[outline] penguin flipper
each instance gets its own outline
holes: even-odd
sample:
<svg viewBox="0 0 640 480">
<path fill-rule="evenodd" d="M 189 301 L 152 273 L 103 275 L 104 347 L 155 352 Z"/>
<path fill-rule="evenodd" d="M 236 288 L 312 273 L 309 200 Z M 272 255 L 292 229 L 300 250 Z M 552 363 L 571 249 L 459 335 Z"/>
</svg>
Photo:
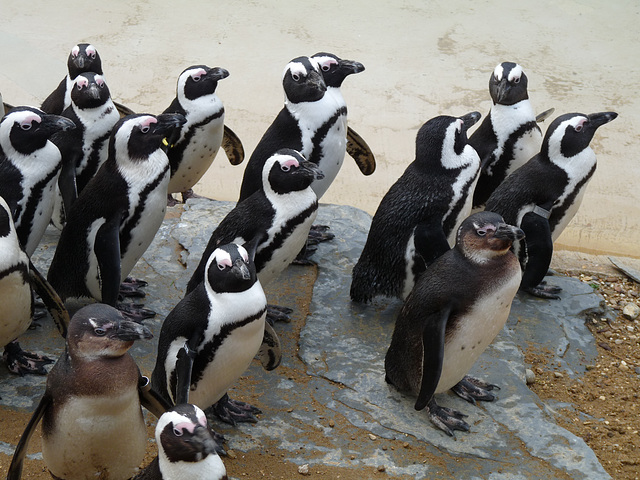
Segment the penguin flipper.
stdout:
<svg viewBox="0 0 640 480">
<path fill-rule="evenodd" d="M 94 249 L 99 267 L 101 282 L 101 302 L 115 307 L 117 303 L 120 288 L 121 264 L 119 229 L 120 226 L 119 215 L 116 215 L 101 226 L 97 233 L 94 244 Z"/>
<path fill-rule="evenodd" d="M 438 258 L 449 250 L 450 246 L 443 229 L 440 219 L 431 219 L 417 225 L 414 231 L 414 242 L 417 253 L 421 256 L 424 262 L 427 267 L 433 263 Z"/>
<path fill-rule="evenodd" d="M 64 211 L 68 214 L 72 205 L 78 197 L 77 186 L 77 181 L 75 172 L 76 158 L 73 159 L 65 159 L 60 172 L 58 180 L 58 184 L 63 201 Z"/>
<path fill-rule="evenodd" d="M 415 410 L 422 410 L 428 405 L 434 394 L 439 381 L 442 370 L 444 355 L 445 337 L 446 327 L 452 308 L 451 304 L 447 304 L 440 309 L 432 313 L 425 319 L 422 333 L 423 349 L 423 360 L 421 386 L 415 406 Z"/>
<path fill-rule="evenodd" d="M 536 121 L 537 123 L 541 123 L 543 122 L 553 114 L 555 110 L 556 109 L 552 107 L 552 108 L 546 110 L 542 112 L 536 116 Z"/>
<path fill-rule="evenodd" d="M 64 102 L 66 87 L 67 78 L 65 76 L 56 88 L 41 104 L 40 109 L 46 113 L 51 114 L 55 114 L 60 115 L 64 109 Z"/>
<path fill-rule="evenodd" d="M 231 164 L 235 166 L 240 164 L 243 162 L 245 155 L 242 143 L 239 137 L 226 125 L 224 125 L 224 131 L 222 143 L 222 146 Z"/>
<path fill-rule="evenodd" d="M 556 299 L 561 298 L 556 294 L 561 290 L 557 287 L 544 285 L 543 280 L 548 271 L 553 252 L 553 242 L 548 217 L 546 213 L 540 214 L 537 210 L 524 214 L 520 227 L 525 233 L 525 243 L 527 251 L 527 261 L 526 266 L 523 272 L 520 288 L 535 296 L 543 298 Z M 542 212 L 546 212 L 544 209 L 538 209 Z"/>
<path fill-rule="evenodd" d="M 355 161 L 361 172 L 366 176 L 371 175 L 376 170 L 376 164 L 374 155 L 368 145 L 362 137 L 348 126 L 347 131 L 347 142 L 346 151 Z"/>
<path fill-rule="evenodd" d="M 194 360 L 196 355 L 196 350 L 189 345 L 191 344 L 195 344 L 202 334 L 202 332 L 196 331 L 192 336 L 191 340 L 185 343 L 183 347 L 178 351 L 175 369 L 177 381 L 176 382 L 176 389 L 174 397 L 176 405 L 184 403 L 189 403 L 189 395 L 191 383 L 191 378 Z"/>
<path fill-rule="evenodd" d="M 172 405 L 163 397 L 156 392 L 151 386 L 149 378 L 140 374 L 138 384 L 138 392 L 141 405 L 158 418 L 168 410 L 172 408 Z"/>
<path fill-rule="evenodd" d="M 135 112 L 128 107 L 120 103 L 113 101 L 114 104 L 121 117 L 121 118 L 126 116 L 135 114 Z"/>
<path fill-rule="evenodd" d="M 260 361 L 263 367 L 266 371 L 270 371 L 278 367 L 282 359 L 281 347 L 279 337 L 269 322 L 265 322 L 265 329 L 262 343 L 256 356 Z"/>
<path fill-rule="evenodd" d="M 7 480 L 21 480 L 24 460 L 29 442 L 46 410 L 52 403 L 51 397 L 45 393 L 33 413 L 16 447 L 7 475 Z"/>
<path fill-rule="evenodd" d="M 37 269 L 30 260 L 29 267 L 31 282 L 34 289 L 41 298 L 54 321 L 63 338 L 66 338 L 68 327 L 70 320 L 70 316 L 63 302 L 55 290 L 43 275 Z"/>
</svg>

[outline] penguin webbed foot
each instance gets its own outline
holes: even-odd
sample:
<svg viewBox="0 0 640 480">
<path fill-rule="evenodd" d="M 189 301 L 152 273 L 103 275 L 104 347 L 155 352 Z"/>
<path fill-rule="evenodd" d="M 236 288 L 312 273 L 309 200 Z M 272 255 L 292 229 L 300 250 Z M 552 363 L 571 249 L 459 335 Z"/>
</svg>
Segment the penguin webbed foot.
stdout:
<svg viewBox="0 0 640 480">
<path fill-rule="evenodd" d="M 326 225 L 312 225 L 309 232 L 308 237 L 307 244 L 313 245 L 317 245 L 319 243 L 332 240 L 335 236 L 335 234 L 329 232 L 330 227 Z"/>
<path fill-rule="evenodd" d="M 490 392 L 495 389 L 500 389 L 497 385 L 487 383 L 470 376 L 466 376 L 451 389 L 455 393 L 466 401 L 475 405 L 477 401 L 494 401 L 497 397 Z"/>
<path fill-rule="evenodd" d="M 149 285 L 146 281 L 138 279 L 131 277 L 127 277 L 121 284 L 119 290 L 119 295 L 124 298 L 142 298 L 146 296 L 146 293 L 141 289 Z"/>
<path fill-rule="evenodd" d="M 179 203 L 178 200 L 175 199 L 171 193 L 168 193 L 167 196 L 167 206 L 169 207 L 173 207 Z"/>
<path fill-rule="evenodd" d="M 205 198 L 200 195 L 196 194 L 193 190 L 194 189 L 189 189 L 181 193 L 183 203 L 186 203 L 188 199 L 193 198 Z"/>
<path fill-rule="evenodd" d="M 470 426 L 462 419 L 468 416 L 454 409 L 439 406 L 432 397 L 427 406 L 429 417 L 432 423 L 451 437 L 455 437 L 454 432 L 455 430 L 467 432 L 470 430 Z"/>
<path fill-rule="evenodd" d="M 291 319 L 290 314 L 294 311 L 291 308 L 277 305 L 269 304 L 267 306 L 267 313 L 266 320 L 273 326 L 275 322 L 279 322 L 290 323 Z"/>
<path fill-rule="evenodd" d="M 316 262 L 310 258 L 317 250 L 317 244 L 311 244 L 307 243 L 298 254 L 292 262 L 292 264 L 303 266 L 317 266 L 317 262 Z"/>
<path fill-rule="evenodd" d="M 258 421 L 256 415 L 262 413 L 260 409 L 244 402 L 230 399 L 227 393 L 217 402 L 206 410 L 205 413 L 209 415 L 213 414 L 217 418 L 221 421 L 235 426 L 238 423 L 257 423 Z"/>
<path fill-rule="evenodd" d="M 147 319 L 153 318 L 156 316 L 156 312 L 150 309 L 144 308 L 144 304 L 134 303 L 128 303 L 120 302 L 115 306 L 125 317 L 137 323 L 141 323 Z"/>
<path fill-rule="evenodd" d="M 559 293 L 562 291 L 562 288 L 557 286 L 551 285 L 547 285 L 545 280 L 538 285 L 534 287 L 525 287 L 521 289 L 533 296 L 540 298 L 549 299 L 560 299 Z"/>
<path fill-rule="evenodd" d="M 20 346 L 17 341 L 12 341 L 4 347 L 3 358 L 10 372 L 22 376 L 27 374 L 48 375 L 44 366 L 55 362 L 54 360 L 42 355 L 24 351 Z"/>
</svg>

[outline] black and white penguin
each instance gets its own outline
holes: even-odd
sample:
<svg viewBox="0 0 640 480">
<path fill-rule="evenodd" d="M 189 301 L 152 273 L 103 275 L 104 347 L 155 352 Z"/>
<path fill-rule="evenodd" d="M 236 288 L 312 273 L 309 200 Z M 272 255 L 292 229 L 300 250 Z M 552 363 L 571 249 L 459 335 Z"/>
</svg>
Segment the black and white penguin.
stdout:
<svg viewBox="0 0 640 480">
<path fill-rule="evenodd" d="M 62 165 L 61 151 L 49 140 L 55 133 L 75 128 L 75 124 L 69 119 L 56 115 L 51 115 L 32 107 L 15 107 L 0 121 L 0 195 L 6 200 L 13 217 L 20 242 L 28 256 L 32 255 L 39 243 L 51 218 L 54 204 L 56 186 Z"/>
<path fill-rule="evenodd" d="M 491 401 L 495 398 L 489 391 L 496 387 L 466 375 L 470 368 L 503 327 L 510 312 L 511 304 L 520 284 L 521 272 L 517 258 L 510 250 L 512 242 L 523 237 L 523 233 L 519 228 L 506 224 L 499 215 L 489 212 L 479 212 L 465 219 L 458 231 L 456 245 L 436 260 L 418 280 L 398 315 L 390 345 L 385 357 L 386 381 L 401 391 L 417 396 L 416 410 L 427 408 L 431 421 L 451 436 L 454 430 L 469 431 L 469 425 L 461 419 L 465 416 L 458 411 L 436 405 L 434 395 L 450 389 L 472 404 L 477 400 Z"/>
<path fill-rule="evenodd" d="M 542 133 L 528 95 L 528 79 L 521 66 L 512 62 L 503 62 L 494 69 L 489 82 L 489 91 L 493 104 L 490 111 L 478 128 L 469 138 L 469 142 L 477 151 L 481 160 L 481 172 L 474 193 L 473 208 L 481 208 L 495 189 L 510 174 L 539 152 L 542 141 Z"/>
<path fill-rule="evenodd" d="M 48 280 L 64 301 L 70 298 L 91 298 L 115 307 L 121 284 L 150 244 L 164 219 L 169 178 L 169 162 L 162 142 L 186 121 L 180 114 L 164 114 L 157 116 L 141 114 L 124 117 L 115 125 L 110 137 L 108 159 L 83 190 L 70 209 L 48 272 Z"/>
<path fill-rule="evenodd" d="M 158 455 L 145 469 L 135 476 L 133 480 L 227 480 L 226 470 L 224 465 L 217 453 L 217 444 L 208 424 L 204 412 L 196 406 L 191 404 L 180 404 L 163 414 L 158 420 L 155 430 L 155 437 L 158 448 Z"/>
<path fill-rule="evenodd" d="M 237 203 L 235 207 L 220 223 L 211 236 L 201 260 L 187 286 L 187 292 L 192 291 L 204 278 L 205 267 L 212 252 L 221 244 L 233 242 L 245 243 L 257 237 L 258 240 L 255 262 L 258 277 L 263 286 L 276 278 L 295 258 L 305 244 L 310 228 L 317 215 L 318 202 L 317 197 L 311 186 L 314 180 L 321 177 L 322 173 L 315 164 L 306 160 L 299 152 L 289 149 L 280 149 L 264 163 L 260 189 L 244 200 Z"/>
<path fill-rule="evenodd" d="M 77 311 L 70 322 L 65 350 L 48 375 L 45 392 L 16 448 L 7 479 L 19 479 L 29 439 L 42 418 L 42 456 L 51 474 L 60 479 L 89 478 L 129 479 L 135 474 L 146 452 L 147 432 L 141 408 L 140 390 L 143 379 L 135 362 L 128 351 L 136 340 L 153 338 L 149 329 L 135 322 L 126 320 L 118 310 L 103 304 L 91 304 Z"/>
<path fill-rule="evenodd" d="M 425 123 L 419 130 L 416 140 L 416 157 L 383 198 L 373 218 L 367 240 L 362 253 L 352 272 L 351 299 L 358 302 L 367 302 L 379 295 L 404 298 L 409 294 L 417 278 L 433 260 L 445 252 L 454 244 L 457 228 L 470 213 L 472 195 L 480 169 L 480 161 L 477 152 L 468 144 L 466 131 L 481 118 L 479 112 L 472 112 L 462 117 L 438 116 Z"/>
<path fill-rule="evenodd" d="M 31 287 L 29 259 L 20 244 L 8 204 L 0 196 L 0 299 L 0 346 L 4 346 L 3 358 L 10 372 L 20 375 L 34 373 L 43 375 L 47 373 L 44 366 L 54 361 L 38 354 L 23 351 L 16 339 L 25 332 L 31 324 L 33 313 L 33 296 Z"/>
<path fill-rule="evenodd" d="M 224 124 L 225 110 L 222 102 L 216 93 L 218 82 L 229 76 L 229 71 L 219 67 L 211 68 L 205 65 L 195 65 L 187 68 L 180 75 L 177 82 L 176 97 L 171 104 L 163 113 L 180 113 L 187 119 L 187 123 L 169 141 L 170 147 L 167 152 L 171 167 L 171 177 L 168 193 L 181 193 L 184 201 L 193 195 L 192 187 L 198 182 L 213 162 L 222 145 L 232 166 L 240 164 L 244 158 L 244 150 L 242 144 L 236 134 Z M 174 200 L 170 196 L 169 201 Z"/>
<path fill-rule="evenodd" d="M 257 277 L 253 257 L 256 242 L 252 242 L 250 250 L 234 243 L 220 245 L 207 257 L 204 280 L 181 300 L 163 322 L 158 344 L 158 354 L 152 377 L 152 388 L 167 400 L 175 404 L 191 403 L 215 414 L 224 421 L 233 424 L 239 421 L 255 421 L 254 414 L 260 412 L 254 407 L 228 398 L 227 391 L 247 368 L 260 349 L 265 335 L 267 300 L 261 284 Z M 263 363 L 266 369 L 274 369 L 279 362 L 279 352 L 275 352 L 278 359 L 271 365 Z"/>
<path fill-rule="evenodd" d="M 67 65 L 68 73 L 62 80 L 57 87 L 43 102 L 41 106 L 42 110 L 47 113 L 60 115 L 71 103 L 71 92 L 73 88 L 73 82 L 77 75 L 87 72 L 92 72 L 102 75 L 103 73 L 101 59 L 95 47 L 88 43 L 82 43 L 74 46 L 71 50 L 67 60 Z"/>
<path fill-rule="evenodd" d="M 576 213 L 582 201 L 585 190 L 596 169 L 596 155 L 589 145 L 597 129 L 617 117 L 616 112 L 603 112 L 591 114 L 571 113 L 559 116 L 550 125 L 545 135 L 540 152 L 508 177 L 493 193 L 486 203 L 486 210 L 501 214 L 507 223 L 519 226 L 526 233 L 526 239 L 513 245 L 524 271 L 522 289 L 536 296 L 547 298 L 558 298 L 559 287 L 545 285 L 542 281 L 548 270 L 552 255 L 553 244 Z"/>
</svg>

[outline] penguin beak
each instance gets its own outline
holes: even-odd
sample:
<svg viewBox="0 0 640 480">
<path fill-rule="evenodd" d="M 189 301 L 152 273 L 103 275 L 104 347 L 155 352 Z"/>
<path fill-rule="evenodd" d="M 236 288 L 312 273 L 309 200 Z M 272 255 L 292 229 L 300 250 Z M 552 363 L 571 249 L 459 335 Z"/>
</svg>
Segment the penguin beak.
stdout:
<svg viewBox="0 0 640 480">
<path fill-rule="evenodd" d="M 310 178 L 312 178 L 316 180 L 320 180 L 324 178 L 324 174 L 315 163 L 305 160 L 300 162 L 299 163 L 300 167 L 300 171 L 305 174 Z"/>
<path fill-rule="evenodd" d="M 512 242 L 523 239 L 525 236 L 524 232 L 520 228 L 504 223 L 500 223 L 494 235 L 494 238 L 508 240 Z"/>
<path fill-rule="evenodd" d="M 41 128 L 48 133 L 51 134 L 55 133 L 59 131 L 66 131 L 71 130 L 76 128 L 75 123 L 71 120 L 65 117 L 60 116 L 51 114 L 43 115 L 43 120 L 41 124 Z"/>
<path fill-rule="evenodd" d="M 464 129 L 467 130 L 478 122 L 481 117 L 480 113 L 476 111 L 469 113 L 459 118 L 463 121 L 464 127 Z"/>
<path fill-rule="evenodd" d="M 595 113 L 587 115 L 587 119 L 588 118 L 591 125 L 594 130 L 603 125 L 615 119 L 619 115 L 614 112 L 601 112 L 599 113 Z"/>
<path fill-rule="evenodd" d="M 88 94 L 91 98 L 95 99 L 99 99 L 100 97 L 100 90 L 97 84 L 93 83 L 88 87 Z"/>
<path fill-rule="evenodd" d="M 217 444 L 210 433 L 207 428 L 203 426 L 198 424 L 195 428 L 189 443 L 191 443 L 195 450 L 199 451 L 203 454 L 203 458 L 210 454 L 216 454 L 219 448 Z"/>
<path fill-rule="evenodd" d="M 311 71 L 307 78 L 307 82 L 309 86 L 321 92 L 325 92 L 327 88 L 323 78 L 319 72 L 315 71 Z"/>
<path fill-rule="evenodd" d="M 153 335 L 147 327 L 135 322 L 127 320 L 121 320 L 115 334 L 118 339 L 129 342 L 142 339 L 149 339 L 153 338 Z"/>
<path fill-rule="evenodd" d="M 161 114 L 156 116 L 157 121 L 154 125 L 154 133 L 163 134 L 163 135 L 171 133 L 174 129 L 178 129 L 185 124 L 187 120 L 183 115 L 179 114 Z"/>
<path fill-rule="evenodd" d="M 237 278 L 244 280 L 249 280 L 251 277 L 251 273 L 248 268 L 246 264 L 242 260 L 238 259 L 234 264 L 233 271 Z"/>
<path fill-rule="evenodd" d="M 498 104 L 502 104 L 507 96 L 509 91 L 509 84 L 506 78 L 503 78 L 498 84 L 495 93 L 495 97 L 494 102 Z"/>
<path fill-rule="evenodd" d="M 78 54 L 73 60 L 74 65 L 80 70 L 84 68 L 85 60 L 85 59 L 84 55 Z"/>
<path fill-rule="evenodd" d="M 229 73 L 226 69 L 218 67 L 213 67 L 215 68 L 212 68 L 208 71 L 206 76 L 211 79 L 217 82 L 218 81 L 228 77 Z"/>
<path fill-rule="evenodd" d="M 349 60 L 340 60 L 340 69 L 344 71 L 345 76 L 347 75 L 359 73 L 365 70 L 364 65 L 358 62 Z"/>
</svg>

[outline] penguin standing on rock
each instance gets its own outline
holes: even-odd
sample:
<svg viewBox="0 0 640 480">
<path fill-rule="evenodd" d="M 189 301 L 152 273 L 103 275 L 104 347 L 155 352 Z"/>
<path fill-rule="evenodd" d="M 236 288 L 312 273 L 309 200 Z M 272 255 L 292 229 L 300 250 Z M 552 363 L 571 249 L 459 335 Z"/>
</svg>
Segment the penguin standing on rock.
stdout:
<svg viewBox="0 0 640 480">
<path fill-rule="evenodd" d="M 470 368 L 503 327 L 509 315 L 511 304 L 520 284 L 521 272 L 518 261 L 510 249 L 512 242 L 523 237 L 523 233 L 519 228 L 505 224 L 500 215 L 490 212 L 480 212 L 465 219 L 458 231 L 456 245 L 436 260 L 418 280 L 398 315 L 390 345 L 385 357 L 386 381 L 402 392 L 407 392 L 417 397 L 416 410 L 427 408 L 431 422 L 451 436 L 454 430 L 469 431 L 469 426 L 462 418 L 466 416 L 458 411 L 436 405 L 434 395 L 451 389 L 464 399 L 474 404 L 476 400 L 491 401 L 496 397 L 489 391 L 496 387 L 466 375 Z"/>
<path fill-rule="evenodd" d="M 162 141 L 185 122 L 184 116 L 176 114 L 164 114 L 157 116 L 141 114 L 125 117 L 118 122 L 111 133 L 108 158 L 71 207 L 48 272 L 48 279 L 63 300 L 71 298 L 91 298 L 114 307 L 117 303 L 121 284 L 150 244 L 164 219 L 169 178 L 169 163 Z M 153 313 L 138 310 L 128 313 L 145 315 Z"/>
<path fill-rule="evenodd" d="M 496 187 L 511 173 L 539 152 L 542 139 L 541 130 L 537 123 L 535 114 L 528 95 L 528 79 L 520 65 L 512 62 L 503 62 L 494 69 L 489 82 L 489 90 L 493 103 L 490 111 L 478 128 L 469 138 L 469 144 L 475 148 L 481 158 L 481 172 L 474 192 L 473 203 L 474 208 L 482 207 Z"/>
<path fill-rule="evenodd" d="M 428 121 L 419 130 L 416 140 L 416 157 L 383 198 L 373 218 L 368 237 L 361 256 L 353 269 L 350 293 L 352 301 L 368 302 L 378 295 L 406 298 L 418 277 L 433 260 L 448 250 L 453 243 L 456 229 L 470 213 L 472 193 L 478 178 L 480 163 L 478 154 L 467 142 L 466 131 L 481 118 L 479 112 L 473 112 L 461 117 L 438 116 Z"/>
<path fill-rule="evenodd" d="M 0 122 L 0 194 L 6 201 L 11 211 L 20 242 L 28 256 L 32 255 L 39 243 L 51 218 L 54 204 L 56 186 L 62 165 L 62 158 L 59 149 L 49 139 L 58 132 L 67 131 L 75 128 L 75 124 L 69 119 L 56 115 L 51 115 L 32 107 L 15 107 Z"/>
<path fill-rule="evenodd" d="M 257 276 L 253 258 L 255 246 L 255 241 L 248 252 L 243 246 L 232 243 L 218 246 L 207 258 L 204 278 L 172 311 L 163 322 L 158 344 L 158 354 L 152 377 L 152 388 L 168 401 L 177 404 L 188 402 L 213 413 L 226 423 L 256 421 L 254 414 L 260 412 L 256 408 L 228 397 L 227 391 L 247 368 L 260 349 L 265 335 L 265 325 L 269 328 L 268 334 L 276 335 L 265 322 L 267 306 L 266 297 Z M 263 365 L 268 369 L 273 369 L 280 363 L 279 351 L 264 351 Z"/>
<path fill-rule="evenodd" d="M 547 285 L 542 281 L 548 270 L 552 255 L 553 244 L 576 213 L 582 201 L 585 190 L 596 169 L 596 155 L 589 145 L 597 129 L 617 117 L 616 112 L 602 112 L 591 114 L 571 113 L 560 116 L 551 123 L 545 135 L 540 152 L 512 174 L 498 187 L 487 201 L 486 210 L 496 212 L 503 216 L 508 223 L 519 226 L 525 233 L 526 239 L 513 245 L 524 271 L 521 288 L 533 295 L 545 298 L 559 298 L 560 287 Z"/>
<path fill-rule="evenodd" d="M 222 102 L 216 93 L 218 82 L 229 76 L 229 71 L 219 67 L 211 68 L 204 65 L 194 65 L 184 70 L 178 78 L 176 97 L 171 104 L 163 113 L 179 113 L 186 117 L 187 122 L 168 142 L 170 146 L 167 152 L 171 167 L 171 178 L 168 190 L 170 204 L 176 204 L 171 195 L 173 193 L 181 193 L 183 201 L 194 196 L 192 188 L 200 179 L 213 162 L 222 145 L 231 164 L 237 165 L 243 162 L 244 150 L 241 142 L 235 133 L 224 124 L 225 112 Z"/>
</svg>

